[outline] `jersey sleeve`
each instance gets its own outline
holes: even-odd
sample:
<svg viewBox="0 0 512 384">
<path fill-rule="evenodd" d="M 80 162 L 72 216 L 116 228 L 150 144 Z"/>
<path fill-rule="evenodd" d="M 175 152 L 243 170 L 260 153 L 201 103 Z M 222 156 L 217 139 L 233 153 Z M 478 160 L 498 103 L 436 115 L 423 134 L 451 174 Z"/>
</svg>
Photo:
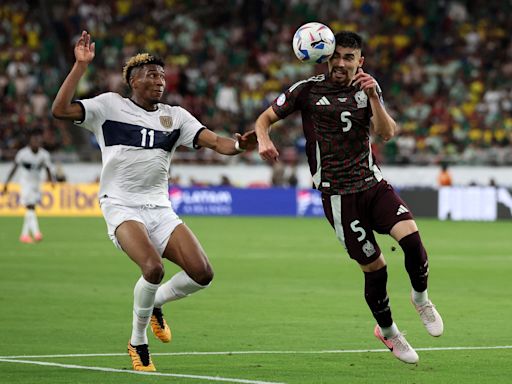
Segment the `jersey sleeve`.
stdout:
<svg viewBox="0 0 512 384">
<path fill-rule="evenodd" d="M 277 97 L 271 104 L 272 108 L 278 117 L 282 119 L 294 112 L 303 108 L 301 95 L 302 96 L 303 92 L 307 89 L 308 81 L 299 81 L 293 85 L 287 90 Z"/>
<path fill-rule="evenodd" d="M 20 150 L 16 153 L 14 161 L 16 163 L 14 164 L 20 165 L 23 161 L 23 155 L 24 151 L 22 150 Z"/>
<path fill-rule="evenodd" d="M 195 144 L 196 144 L 198 134 L 206 127 L 201 123 L 188 111 L 181 107 L 176 107 L 178 108 L 176 116 L 177 120 L 176 122 L 176 126 L 180 131 L 180 136 L 178 144 L 191 148 L 197 148 Z"/>
<path fill-rule="evenodd" d="M 97 133 L 105 119 L 105 111 L 110 108 L 113 93 L 105 93 L 97 96 L 93 98 L 74 101 L 81 106 L 84 113 L 84 119 L 81 121 L 75 121 L 74 124 L 83 127 L 94 133 Z"/>
</svg>

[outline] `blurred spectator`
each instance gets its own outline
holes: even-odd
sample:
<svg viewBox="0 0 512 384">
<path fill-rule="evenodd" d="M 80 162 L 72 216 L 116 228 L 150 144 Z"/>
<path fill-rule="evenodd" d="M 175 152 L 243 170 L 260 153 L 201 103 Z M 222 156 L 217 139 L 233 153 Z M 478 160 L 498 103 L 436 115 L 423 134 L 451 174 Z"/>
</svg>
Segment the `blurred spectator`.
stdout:
<svg viewBox="0 0 512 384">
<path fill-rule="evenodd" d="M 221 180 L 219 185 L 222 186 L 226 187 L 230 187 L 233 186 L 231 181 L 227 175 L 221 175 Z"/>
<path fill-rule="evenodd" d="M 444 162 L 441 166 L 441 170 L 438 176 L 438 185 L 441 186 L 452 186 L 452 178 L 450 173 L 448 170 L 448 165 Z"/>
<path fill-rule="evenodd" d="M 150 51 L 161 55 L 166 61 L 167 93 L 165 102 L 183 105 L 211 129 L 229 136 L 248 129 L 248 124 L 283 91 L 284 86 L 324 71 L 327 67 L 303 65 L 294 57 L 291 47 L 292 34 L 303 22 L 317 20 L 329 25 L 335 32 L 342 29 L 356 29 L 368 39 L 362 53 L 373 60 L 364 63 L 366 70 L 378 79 L 388 109 L 402 129 L 398 136 L 386 143 L 377 141 L 372 144 L 373 152 L 388 164 L 437 164 L 442 163 L 502 165 L 512 163 L 512 42 L 509 31 L 512 24 L 512 3 L 491 0 L 457 1 L 344 1 L 337 3 L 314 0 L 279 0 L 255 2 L 247 0 L 233 2 L 200 0 L 191 2 L 155 0 L 154 11 L 147 11 L 147 3 L 134 0 L 107 2 L 88 0 L 65 2 L 33 2 L 26 0 L 2 0 L 0 7 L 0 96 L 0 112 L 4 118 L 0 122 L 0 157 L 9 161 L 21 145 L 19 135 L 25 124 L 48 117 L 48 107 L 72 61 L 70 48 L 83 28 L 89 30 L 96 40 L 97 57 L 79 87 L 79 98 L 105 91 L 124 92 L 117 63 L 139 51 Z M 80 153 L 83 159 L 98 160 L 98 150 L 82 132 L 71 135 L 69 125 L 58 124 L 50 119 L 44 145 L 67 160 L 71 153 Z M 276 132 L 276 141 L 284 159 L 304 161 L 301 124 L 298 117 Z M 181 150 L 175 154 L 175 161 L 209 163 L 232 161 L 259 162 L 258 157 L 244 156 L 234 160 L 200 152 Z"/>
<path fill-rule="evenodd" d="M 55 178 L 56 182 L 63 183 L 67 181 L 67 179 L 66 175 L 62 166 L 60 163 L 56 165 L 55 172 Z"/>
<path fill-rule="evenodd" d="M 298 184 L 297 170 L 297 166 L 296 165 L 291 167 L 290 173 L 288 177 L 288 183 L 289 187 L 293 188 L 297 188 Z"/>
<path fill-rule="evenodd" d="M 274 187 L 281 187 L 285 186 L 285 167 L 283 163 L 284 162 L 276 162 L 272 164 L 272 168 L 271 185 Z"/>
</svg>

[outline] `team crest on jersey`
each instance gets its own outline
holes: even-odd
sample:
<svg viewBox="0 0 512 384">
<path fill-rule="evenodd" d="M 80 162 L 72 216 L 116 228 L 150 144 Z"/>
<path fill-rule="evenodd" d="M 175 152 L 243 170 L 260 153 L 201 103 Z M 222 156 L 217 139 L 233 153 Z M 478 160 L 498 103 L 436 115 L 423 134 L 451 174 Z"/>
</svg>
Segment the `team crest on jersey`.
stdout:
<svg viewBox="0 0 512 384">
<path fill-rule="evenodd" d="M 367 96 L 365 92 L 361 90 L 362 91 L 358 91 L 354 96 L 355 99 L 357 104 L 357 108 L 366 108 L 367 106 L 368 97 Z"/>
<path fill-rule="evenodd" d="M 362 249 L 365 254 L 367 257 L 371 257 L 376 252 L 375 248 L 372 243 L 368 240 L 367 240 L 365 244 L 364 243 Z"/>
<path fill-rule="evenodd" d="M 170 129 L 172 126 L 172 117 L 170 116 L 161 116 L 159 117 L 161 125 L 165 128 L 168 129 Z"/>
</svg>

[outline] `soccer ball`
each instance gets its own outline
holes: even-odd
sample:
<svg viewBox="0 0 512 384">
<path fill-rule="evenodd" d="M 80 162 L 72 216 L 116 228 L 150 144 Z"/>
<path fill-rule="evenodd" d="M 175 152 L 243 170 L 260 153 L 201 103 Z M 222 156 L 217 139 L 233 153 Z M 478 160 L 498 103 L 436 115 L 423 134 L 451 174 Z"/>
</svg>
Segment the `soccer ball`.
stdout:
<svg viewBox="0 0 512 384">
<path fill-rule="evenodd" d="M 335 49 L 335 37 L 332 31 L 326 26 L 317 22 L 311 22 L 301 26 L 295 33 L 293 39 L 293 50 L 298 59 L 303 62 L 320 63 L 326 62 L 333 53 Z"/>
</svg>

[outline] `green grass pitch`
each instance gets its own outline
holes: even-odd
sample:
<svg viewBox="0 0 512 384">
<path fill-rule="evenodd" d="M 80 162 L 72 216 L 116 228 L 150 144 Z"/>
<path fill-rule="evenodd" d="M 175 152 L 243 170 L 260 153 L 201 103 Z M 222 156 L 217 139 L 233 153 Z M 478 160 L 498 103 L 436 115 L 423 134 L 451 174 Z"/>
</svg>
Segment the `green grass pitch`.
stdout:
<svg viewBox="0 0 512 384">
<path fill-rule="evenodd" d="M 420 356 L 419 365 L 407 365 L 396 360 L 372 334 L 374 322 L 364 300 L 362 273 L 337 242 L 334 233 L 324 219 L 262 218 L 189 218 L 184 219 L 199 238 L 212 262 L 216 275 L 210 288 L 191 297 L 165 306 L 164 312 L 173 332 L 173 342 L 163 345 L 149 332 L 150 348 L 158 371 L 156 375 L 131 374 L 126 348 L 131 328 L 132 291 L 139 274 L 136 266 L 108 240 L 102 218 L 41 218 L 40 222 L 45 238 L 42 243 L 30 245 L 17 243 L 22 218 L 0 218 L 0 383 L 211 383 L 215 382 L 262 383 L 510 383 L 512 379 L 512 222 L 462 223 L 422 220 L 418 222 L 430 259 L 431 271 L 429 293 L 445 320 L 445 335 L 433 339 L 425 331 L 409 301 L 409 285 L 400 248 L 392 252 L 393 240 L 379 236 L 379 241 L 388 261 L 390 278 L 388 287 L 394 318 Z M 166 279 L 178 270 L 166 262 Z M 193 354 L 189 352 L 221 352 L 217 354 Z"/>
</svg>

